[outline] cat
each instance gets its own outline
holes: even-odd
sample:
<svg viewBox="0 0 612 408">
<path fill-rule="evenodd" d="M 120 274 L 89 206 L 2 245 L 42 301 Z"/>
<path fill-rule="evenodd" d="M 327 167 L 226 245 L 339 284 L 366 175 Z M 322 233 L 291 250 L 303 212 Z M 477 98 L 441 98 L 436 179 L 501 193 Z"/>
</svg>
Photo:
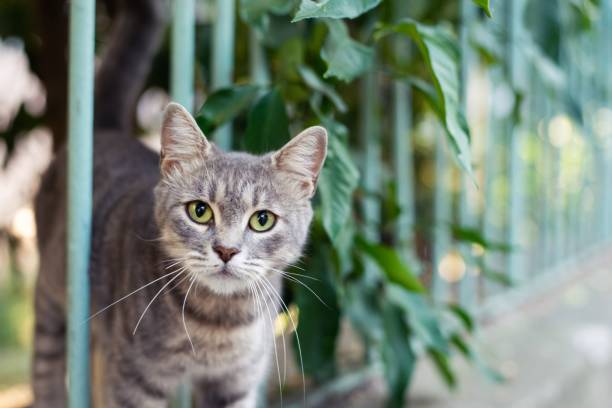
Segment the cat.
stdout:
<svg viewBox="0 0 612 408">
<path fill-rule="evenodd" d="M 177 103 L 170 103 L 164 112 L 160 156 L 131 137 L 130 119 L 156 51 L 164 25 L 163 2 L 155 0 L 122 1 L 117 25 L 96 75 L 94 158 L 94 187 L 91 252 L 89 271 L 91 286 L 91 325 L 95 399 L 105 408 L 164 407 L 183 379 L 192 378 L 197 407 L 255 407 L 257 389 L 268 368 L 274 344 L 272 322 L 279 306 L 282 270 L 300 258 L 313 214 L 311 202 L 327 150 L 327 132 L 319 125 L 304 130 L 279 150 L 262 156 L 222 151 L 205 137 L 188 111 Z M 36 407 L 67 407 L 66 392 L 66 154 L 64 146 L 45 175 L 35 203 L 41 265 L 35 292 L 35 333 L 32 380 Z"/>
</svg>

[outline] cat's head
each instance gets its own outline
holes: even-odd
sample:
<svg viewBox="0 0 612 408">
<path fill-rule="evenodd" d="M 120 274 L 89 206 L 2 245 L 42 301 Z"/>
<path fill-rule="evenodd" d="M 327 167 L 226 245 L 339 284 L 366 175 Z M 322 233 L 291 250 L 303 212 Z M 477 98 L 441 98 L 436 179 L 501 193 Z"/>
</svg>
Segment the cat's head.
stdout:
<svg viewBox="0 0 612 408">
<path fill-rule="evenodd" d="M 156 218 L 161 234 L 162 243 L 170 258 L 174 259 L 202 284 L 218 293 L 228 294 L 246 290 L 254 279 L 281 273 L 288 265 L 297 261 L 305 243 L 313 213 L 310 201 L 315 192 L 317 180 L 326 155 L 327 143 L 326 130 L 320 126 L 306 129 L 277 151 L 261 156 L 232 152 L 224 152 L 207 140 L 190 114 L 180 105 L 172 103 L 167 107 L 162 126 L 161 179 L 156 189 Z"/>
</svg>

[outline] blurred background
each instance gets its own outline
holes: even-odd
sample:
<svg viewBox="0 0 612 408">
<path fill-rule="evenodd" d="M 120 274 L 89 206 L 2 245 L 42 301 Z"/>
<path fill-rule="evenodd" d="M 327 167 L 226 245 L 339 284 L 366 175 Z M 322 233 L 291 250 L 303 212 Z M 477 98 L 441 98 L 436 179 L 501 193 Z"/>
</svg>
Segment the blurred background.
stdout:
<svg viewBox="0 0 612 408">
<path fill-rule="evenodd" d="M 279 147 L 306 125 L 321 123 L 330 131 L 329 155 L 319 184 L 311 243 L 296 272 L 305 278 L 288 280 L 283 296 L 286 306 L 275 322 L 279 350 L 267 383 L 270 405 L 279 405 L 279 381 L 285 406 L 301 406 L 302 381 L 307 384 L 308 406 L 515 407 L 605 407 L 612 399 L 612 242 L 612 0 L 196 0 L 196 28 L 194 113 L 200 126 L 219 146 L 259 153 Z M 33 320 L 32 308 L 33 286 L 39 263 L 32 203 L 42 174 L 66 138 L 68 6 L 65 0 L 1 0 L 0 5 L 0 408 L 23 407 L 30 403 L 29 373 Z M 153 150 L 158 149 L 161 112 L 170 99 L 171 42 L 169 29 L 134 113 L 138 137 Z M 114 22 L 122 9 L 122 0 L 103 0 L 97 4 L 96 48 L 103 51 Z"/>
</svg>

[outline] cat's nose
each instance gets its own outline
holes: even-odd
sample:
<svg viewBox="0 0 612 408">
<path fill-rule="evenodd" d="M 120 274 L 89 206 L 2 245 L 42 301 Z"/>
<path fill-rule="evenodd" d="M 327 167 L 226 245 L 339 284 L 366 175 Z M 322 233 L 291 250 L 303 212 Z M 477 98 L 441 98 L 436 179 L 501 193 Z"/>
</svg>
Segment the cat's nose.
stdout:
<svg viewBox="0 0 612 408">
<path fill-rule="evenodd" d="M 214 245 L 213 249 L 224 262 L 226 263 L 236 254 L 240 252 L 240 250 L 236 248 L 230 248 L 219 245 Z"/>
</svg>

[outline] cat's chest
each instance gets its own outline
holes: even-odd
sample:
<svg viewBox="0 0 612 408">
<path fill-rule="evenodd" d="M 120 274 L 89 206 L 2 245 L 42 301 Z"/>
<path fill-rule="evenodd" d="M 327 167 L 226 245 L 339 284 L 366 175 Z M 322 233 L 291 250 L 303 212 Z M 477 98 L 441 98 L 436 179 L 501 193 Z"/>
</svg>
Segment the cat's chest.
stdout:
<svg viewBox="0 0 612 408">
<path fill-rule="evenodd" d="M 272 335 L 270 326 L 261 318 L 240 326 L 229 328 L 207 326 L 193 327 L 189 332 L 190 343 L 185 357 L 189 360 L 190 370 L 198 374 L 215 375 L 216 372 L 223 373 L 229 370 L 243 366 L 259 356 L 266 353 L 272 343 Z"/>
</svg>

